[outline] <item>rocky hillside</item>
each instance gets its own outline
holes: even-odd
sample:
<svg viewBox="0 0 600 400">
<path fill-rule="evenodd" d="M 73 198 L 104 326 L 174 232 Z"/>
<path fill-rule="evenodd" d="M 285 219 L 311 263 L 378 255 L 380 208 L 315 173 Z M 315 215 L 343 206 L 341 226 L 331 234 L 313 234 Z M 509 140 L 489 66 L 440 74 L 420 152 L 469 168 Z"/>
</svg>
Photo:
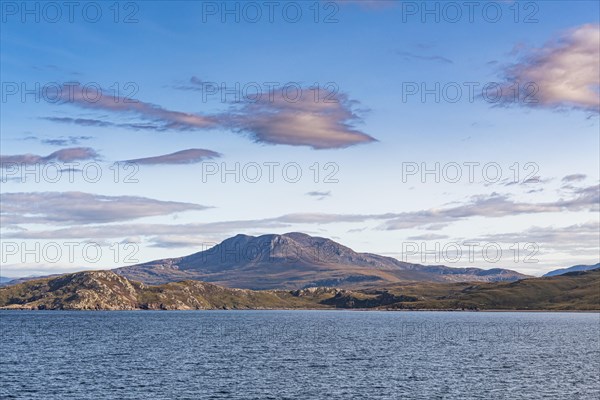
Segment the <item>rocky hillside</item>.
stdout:
<svg viewBox="0 0 600 400">
<path fill-rule="evenodd" d="M 230 289 L 199 281 L 187 281 L 154 286 L 148 286 L 142 283 L 131 281 L 111 271 L 90 271 L 64 275 L 59 277 L 34 280 L 0 288 L 0 307 L 18 309 L 111 310 L 153 309 L 158 310 L 231 309 L 257 309 L 320 308 L 319 301 L 321 296 L 328 297 L 331 293 L 327 291 L 316 292 L 309 296 L 281 291 L 255 291 L 240 289 Z"/>
<path fill-rule="evenodd" d="M 133 282 L 110 271 L 96 271 L 92 272 L 82 272 L 55 277 L 30 281 L 0 288 L 0 305 L 7 307 L 41 309 L 81 309 L 132 310 L 138 308 L 138 293 L 144 286 L 138 282 Z"/>
<path fill-rule="evenodd" d="M 322 287 L 288 291 L 275 290 L 255 291 L 243 289 L 231 289 L 200 281 L 188 281 L 152 286 L 129 280 L 110 271 L 90 271 L 30 281 L 0 288 L 0 308 L 8 309 L 97 310 L 136 310 L 141 309 L 162 310 L 241 309 L 324 309 L 328 308 L 361 309 L 397 309 L 483 310 L 487 309 L 510 310 L 600 310 L 600 270 L 575 272 L 555 277 L 526 279 L 517 282 L 477 283 L 441 283 L 419 282 L 398 284 L 385 289 L 351 290 Z"/>
<path fill-rule="evenodd" d="M 452 268 L 444 266 L 427 266 L 402 262 L 394 258 L 367 253 L 360 253 L 329 239 L 298 233 L 289 233 L 282 235 L 265 235 L 257 237 L 245 235 L 238 235 L 228 239 L 210 249 L 184 257 L 159 260 L 137 265 L 117 268 L 115 272 L 130 279 L 150 284 L 158 284 L 192 279 L 205 281 L 228 287 L 259 290 L 266 289 L 285 289 L 290 290 L 318 286 L 332 286 L 350 289 L 384 286 L 396 283 L 414 281 L 443 282 L 456 282 L 477 281 L 482 282 L 513 281 L 528 277 L 517 272 L 504 269 Z"/>
</svg>

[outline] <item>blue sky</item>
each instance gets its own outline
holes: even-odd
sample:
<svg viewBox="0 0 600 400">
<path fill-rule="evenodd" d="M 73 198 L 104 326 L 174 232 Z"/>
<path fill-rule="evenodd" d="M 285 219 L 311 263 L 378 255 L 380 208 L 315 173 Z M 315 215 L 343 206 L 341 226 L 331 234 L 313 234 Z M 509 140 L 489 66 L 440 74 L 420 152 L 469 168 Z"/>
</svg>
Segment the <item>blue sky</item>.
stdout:
<svg viewBox="0 0 600 400">
<path fill-rule="evenodd" d="M 239 11 L 239 23 L 231 13 L 222 22 L 223 2 L 119 2 L 117 21 L 109 3 L 86 3 L 89 15 L 76 8 L 71 23 L 65 8 L 54 23 L 54 11 L 37 2 L 26 3 L 32 13 L 24 13 L 22 2 L 3 2 L 1 31 L 2 116 L 1 123 L 3 276 L 20 276 L 126 265 L 123 246 L 132 242 L 139 262 L 193 253 L 237 233 L 257 234 L 299 231 L 333 238 L 359 251 L 375 252 L 426 264 L 512 268 L 532 275 L 567 265 L 598 262 L 599 99 L 599 4 L 593 1 L 477 2 L 472 23 L 464 1 L 451 3 L 463 12 L 457 23 L 445 2 L 279 2 L 270 23 L 266 2 L 252 2 L 263 13 L 257 22 L 251 22 L 253 9 L 242 2 L 228 2 L 226 8 Z M 407 253 L 407 243 L 430 249 L 468 242 L 498 245 L 504 256 L 494 263 L 478 249 L 472 261 L 464 254 L 458 261 Z M 444 172 L 458 164 L 464 177 L 456 182 L 419 173 L 403 178 L 403 170 L 415 165 L 431 169 L 438 163 Z M 254 184 L 248 177 L 205 175 L 211 168 L 232 169 L 238 164 L 250 172 L 258 164 L 264 177 Z M 232 101 L 236 86 L 254 88 L 258 84 L 263 96 L 260 101 Z M 37 246 L 52 244 L 62 252 L 59 258 L 27 256 L 25 249 Z M 67 169 L 70 161 L 78 162 L 72 183 L 64 171 L 57 183 L 46 176 L 57 165 Z M 126 182 L 122 164 L 115 180 L 115 161 L 135 160 L 135 182 Z M 98 243 L 103 257 L 92 261 L 78 250 L 86 243 Z M 491 84 L 493 89 L 503 93 L 496 103 L 482 97 L 482 87 Z M 482 173 L 484 164 L 502 171 L 497 183 Z M 207 94 L 213 82 L 230 88 L 224 102 L 220 93 Z M 280 169 L 287 164 L 303 173 L 296 183 Z M 101 170 L 101 179 L 84 179 L 79 169 L 88 163 L 87 173 Z M 266 163 L 277 163 L 273 182 L 268 182 Z M 334 102 L 314 101 L 316 83 L 322 96 L 330 95 Z M 535 246 L 535 262 L 522 262 L 523 254 Z M 82 96 L 85 86 L 101 97 L 98 102 Z M 70 260 L 65 242 L 81 243 Z M 467 163 L 474 163 L 474 180 L 466 179 Z M 297 23 L 288 21 L 296 8 L 303 10 Z M 534 84 L 534 95 L 526 99 L 526 84 Z M 496 9 L 502 10 L 497 23 L 489 20 Z M 324 17 L 333 11 L 336 22 L 324 23 Z M 95 9 L 103 11 L 97 22 L 91 22 Z M 468 85 L 476 85 L 473 99 L 468 97 Z M 279 88 L 288 85 L 293 89 L 286 97 Z M 514 261 L 514 246 L 521 248 L 519 260 Z M 303 98 L 292 100 L 298 86 Z M 434 91 L 422 99 L 421 88 Z M 280 85 L 271 94 L 268 82 Z M 515 82 L 522 96 L 513 97 Z M 69 84 L 75 96 L 66 95 Z"/>
</svg>

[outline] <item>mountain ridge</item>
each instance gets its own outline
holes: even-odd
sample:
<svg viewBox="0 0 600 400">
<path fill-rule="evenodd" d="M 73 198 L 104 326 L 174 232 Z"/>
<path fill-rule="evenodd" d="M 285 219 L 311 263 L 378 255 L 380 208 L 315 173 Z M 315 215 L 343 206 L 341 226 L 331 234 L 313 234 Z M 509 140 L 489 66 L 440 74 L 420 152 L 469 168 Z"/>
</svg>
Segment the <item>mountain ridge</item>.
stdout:
<svg viewBox="0 0 600 400">
<path fill-rule="evenodd" d="M 114 269 L 115 272 L 130 279 L 150 284 L 159 284 L 188 279 L 211 282 L 223 286 L 258 290 L 265 289 L 300 289 L 313 286 L 331 285 L 347 288 L 369 287 L 408 281 L 454 282 L 459 281 L 512 281 L 529 277 L 512 270 L 497 268 L 486 270 L 474 267 L 456 268 L 439 265 L 424 265 L 404 262 L 393 258 L 370 253 L 360 253 L 330 239 L 297 232 L 254 236 L 239 234 L 229 238 L 209 249 L 182 257 L 162 259 Z"/>
</svg>

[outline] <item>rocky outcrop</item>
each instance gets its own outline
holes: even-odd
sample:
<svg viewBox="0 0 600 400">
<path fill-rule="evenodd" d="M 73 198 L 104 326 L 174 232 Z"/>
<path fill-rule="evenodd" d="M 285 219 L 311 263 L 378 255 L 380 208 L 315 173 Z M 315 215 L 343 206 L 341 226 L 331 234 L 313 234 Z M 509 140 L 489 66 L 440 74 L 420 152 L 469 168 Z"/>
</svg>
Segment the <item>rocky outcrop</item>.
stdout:
<svg viewBox="0 0 600 400">
<path fill-rule="evenodd" d="M 7 309 L 68 310 L 191 310 L 214 309 L 274 309 L 297 308 L 323 308 L 324 306 L 315 301 L 318 295 L 299 297 L 285 291 L 257 291 L 226 288 L 200 281 L 187 281 L 151 286 L 132 281 L 111 271 L 87 271 L 50 278 L 29 281 L 14 285 L 0 288 L 0 307 Z"/>
<path fill-rule="evenodd" d="M 129 280 L 110 271 L 96 271 L 92 272 L 81 272 L 44 280 L 28 282 L 0 289 L 0 299 L 7 307 L 18 308 L 41 309 L 96 310 L 132 310 L 138 308 L 138 292 L 144 288 L 143 284 L 130 282 Z"/>
</svg>

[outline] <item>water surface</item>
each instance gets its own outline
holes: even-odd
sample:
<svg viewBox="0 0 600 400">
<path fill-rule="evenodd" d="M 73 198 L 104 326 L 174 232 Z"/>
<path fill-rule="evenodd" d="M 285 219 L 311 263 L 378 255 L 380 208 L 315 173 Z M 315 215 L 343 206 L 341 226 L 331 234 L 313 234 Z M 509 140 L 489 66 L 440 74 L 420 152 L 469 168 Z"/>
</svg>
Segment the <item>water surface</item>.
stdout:
<svg viewBox="0 0 600 400">
<path fill-rule="evenodd" d="M 72 312 L 50 311 L 0 311 L 0 398 L 15 399 L 359 399 L 600 399 L 600 313 L 506 313 L 311 311 Z"/>
</svg>

